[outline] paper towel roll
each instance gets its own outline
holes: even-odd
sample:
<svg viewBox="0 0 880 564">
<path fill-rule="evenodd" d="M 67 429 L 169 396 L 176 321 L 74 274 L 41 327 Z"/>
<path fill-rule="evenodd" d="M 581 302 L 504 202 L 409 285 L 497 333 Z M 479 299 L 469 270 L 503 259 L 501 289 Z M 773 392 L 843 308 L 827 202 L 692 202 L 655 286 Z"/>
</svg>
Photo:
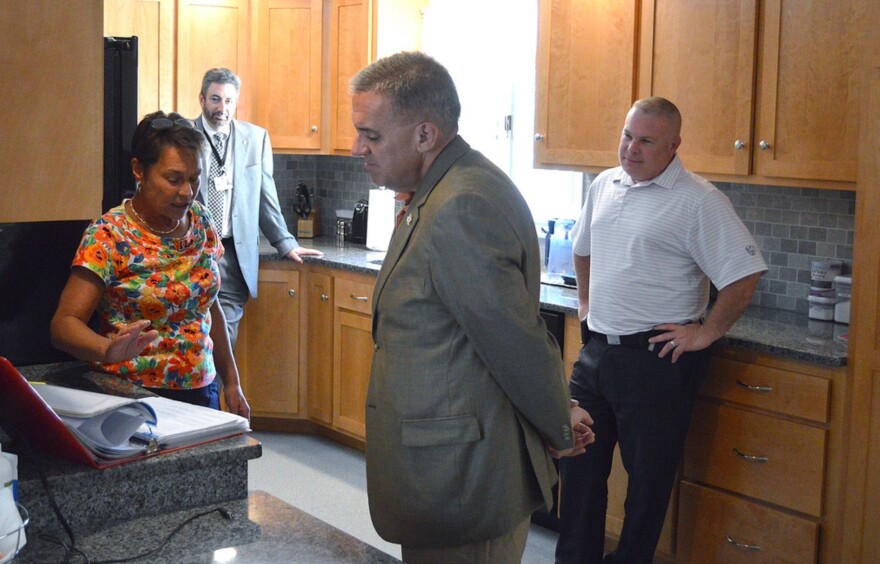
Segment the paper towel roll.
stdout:
<svg viewBox="0 0 880 564">
<path fill-rule="evenodd" d="M 394 228 L 395 218 L 395 208 L 394 191 L 381 188 L 369 190 L 369 205 L 367 219 L 367 234 L 366 245 L 368 249 L 379 251 L 387 251 L 390 239 Z"/>
</svg>

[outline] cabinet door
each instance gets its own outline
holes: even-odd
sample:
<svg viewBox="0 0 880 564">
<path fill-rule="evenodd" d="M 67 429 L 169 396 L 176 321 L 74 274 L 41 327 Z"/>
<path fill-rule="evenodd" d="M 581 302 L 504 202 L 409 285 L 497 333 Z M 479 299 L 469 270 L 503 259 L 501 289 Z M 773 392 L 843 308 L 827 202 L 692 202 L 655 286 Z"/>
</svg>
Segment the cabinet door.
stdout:
<svg viewBox="0 0 880 564">
<path fill-rule="evenodd" d="M 260 268 L 258 283 L 258 298 L 248 301 L 243 322 L 246 326 L 241 336 L 244 341 L 243 357 L 238 358 L 245 392 L 253 414 L 257 416 L 289 416 L 299 413 L 299 363 L 300 337 L 299 272 L 285 269 Z"/>
<path fill-rule="evenodd" d="M 564 165 L 609 167 L 618 165 L 617 150 L 625 116 L 634 99 L 635 85 L 637 26 L 637 0 L 623 0 L 612 2 L 584 2 L 576 0 L 540 0 L 537 62 L 535 160 L 538 165 Z"/>
<path fill-rule="evenodd" d="M 0 194 L 4 195 L 0 209 L 0 223 L 63 220 L 92 219 L 100 215 L 102 194 L 103 88 L 102 0 L 82 0 L 62 2 L 47 0 L 4 0 L 0 6 L 0 84 L 5 96 L 4 107 L 0 115 Z"/>
<path fill-rule="evenodd" d="M 237 118 L 249 120 L 251 110 L 247 100 L 256 97 L 252 91 L 256 88 L 250 81 L 251 73 L 248 65 L 250 13 L 248 0 L 179 0 L 177 38 L 178 45 L 176 111 L 188 117 L 200 116 L 199 95 L 203 76 L 207 70 L 217 67 L 226 67 L 239 75 L 243 83 L 241 102 L 237 114 Z"/>
<path fill-rule="evenodd" d="M 851 31 L 858 28 L 859 13 L 851 0 L 828 1 L 767 0 L 763 5 L 761 54 L 759 74 L 754 161 L 755 173 L 766 176 L 823 180 L 855 181 L 857 169 L 859 110 L 860 112 L 858 65 L 861 54 L 861 35 Z"/>
<path fill-rule="evenodd" d="M 331 86 L 329 98 L 330 114 L 330 151 L 349 154 L 354 140 L 355 132 L 351 119 L 351 97 L 349 91 L 350 81 L 360 70 L 370 63 L 370 42 L 369 38 L 370 20 L 370 0 L 332 0 L 330 28 L 330 80 Z"/>
<path fill-rule="evenodd" d="M 288 149 L 317 150 L 321 148 L 321 114 L 322 0 L 270 0 L 262 4 L 255 47 L 258 81 L 257 120 L 266 125 L 275 149 Z"/>
<path fill-rule="evenodd" d="M 824 475 L 827 439 L 826 429 L 701 400 L 696 405 L 686 444 L 683 468 L 687 478 L 818 517 L 822 515 Z"/>
<path fill-rule="evenodd" d="M 308 416 L 328 425 L 332 423 L 333 405 L 333 344 L 334 322 L 332 279 L 329 275 L 309 271 L 307 292 L 308 306 L 308 342 L 307 346 L 308 402 Z"/>
<path fill-rule="evenodd" d="M 679 152 L 686 167 L 699 173 L 748 174 L 750 165 L 757 16 L 756 0 L 705 0 L 686 2 L 654 0 L 643 3 L 641 42 L 639 97 L 662 96 L 674 102 L 682 113 L 682 145 Z"/>
<path fill-rule="evenodd" d="M 745 563 L 816 562 L 819 537 L 819 524 L 803 518 L 683 480 L 680 487 L 680 506 L 678 526 L 677 562 L 688 563 Z"/>
<path fill-rule="evenodd" d="M 106 36 L 138 36 L 138 119 L 159 109 L 169 111 L 173 108 L 174 44 L 174 0 L 104 0 L 104 32 Z"/>
<path fill-rule="evenodd" d="M 351 433 L 361 439 L 365 439 L 365 410 L 367 390 L 369 382 L 373 352 L 372 327 L 372 320 L 370 316 L 345 310 L 337 310 L 335 316 L 334 371 L 334 422 L 337 427 Z"/>
<path fill-rule="evenodd" d="M 373 353 L 371 302 L 375 279 L 367 276 L 349 277 L 336 277 L 334 301 L 335 308 L 333 369 L 334 379 L 333 385 L 334 403 L 333 423 L 336 427 L 352 434 L 361 439 L 365 439 L 365 409 L 367 389 L 370 376 Z"/>
</svg>

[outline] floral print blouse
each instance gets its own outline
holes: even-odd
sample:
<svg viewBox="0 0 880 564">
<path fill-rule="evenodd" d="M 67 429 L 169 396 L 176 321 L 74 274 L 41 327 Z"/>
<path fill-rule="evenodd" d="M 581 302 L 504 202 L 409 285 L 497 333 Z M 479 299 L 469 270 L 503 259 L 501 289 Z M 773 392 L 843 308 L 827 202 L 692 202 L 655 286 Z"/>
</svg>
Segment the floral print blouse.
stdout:
<svg viewBox="0 0 880 564">
<path fill-rule="evenodd" d="M 95 363 L 97 370 L 117 375 L 143 386 L 174 389 L 196 389 L 210 384 L 216 376 L 212 341 L 209 335 L 211 326 L 210 308 L 219 290 L 218 262 L 223 248 L 203 206 L 194 201 L 189 213 L 190 226 L 183 238 L 163 237 L 144 231 L 126 215 L 124 204 L 110 210 L 86 229 L 72 265 L 84 267 L 98 275 L 104 283 L 105 291 L 96 310 L 99 334 L 109 337 L 118 332 L 118 327 L 147 318 L 160 335 L 140 355 L 128 360 L 112 364 Z"/>
</svg>

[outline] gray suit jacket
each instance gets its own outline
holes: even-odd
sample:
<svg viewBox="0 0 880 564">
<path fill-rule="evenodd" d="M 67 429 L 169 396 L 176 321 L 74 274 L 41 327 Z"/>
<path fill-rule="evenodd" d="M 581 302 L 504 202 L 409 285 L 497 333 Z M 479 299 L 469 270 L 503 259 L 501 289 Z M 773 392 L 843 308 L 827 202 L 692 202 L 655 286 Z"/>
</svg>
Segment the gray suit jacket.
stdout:
<svg viewBox="0 0 880 564">
<path fill-rule="evenodd" d="M 300 246 L 288 229 L 280 207 L 273 175 L 274 165 L 271 144 L 266 130 L 250 123 L 233 119 L 232 148 L 232 157 L 234 161 L 231 224 L 233 237 L 240 268 L 251 296 L 256 298 L 259 260 L 259 235 L 261 231 L 281 256 Z M 202 160 L 201 188 L 197 197 L 201 203 L 206 204 L 204 192 L 209 187 L 208 178 L 211 150 L 209 146 Z M 201 116 L 195 119 L 197 130 L 204 131 Z"/>
<path fill-rule="evenodd" d="M 488 539 L 508 532 L 537 508 L 552 505 L 550 490 L 557 477 L 544 444 L 560 449 L 572 446 L 567 386 L 560 354 L 539 314 L 540 272 L 539 250 L 534 222 L 518 190 L 503 172 L 458 137 L 439 155 L 414 195 L 407 216 L 393 236 L 375 287 L 373 330 L 375 348 L 366 409 L 366 456 L 369 502 L 373 524 L 384 539 L 411 547 L 448 546 Z"/>
</svg>

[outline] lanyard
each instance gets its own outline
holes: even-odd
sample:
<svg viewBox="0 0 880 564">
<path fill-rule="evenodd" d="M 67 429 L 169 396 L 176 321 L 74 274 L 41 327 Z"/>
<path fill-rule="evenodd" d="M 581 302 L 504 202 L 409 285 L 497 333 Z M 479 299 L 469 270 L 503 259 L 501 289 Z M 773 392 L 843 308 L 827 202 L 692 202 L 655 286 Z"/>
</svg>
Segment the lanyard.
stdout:
<svg viewBox="0 0 880 564">
<path fill-rule="evenodd" d="M 204 135 L 205 136 L 218 163 L 221 170 L 225 165 L 225 161 L 227 157 L 229 148 L 232 139 L 233 127 L 230 123 L 230 131 L 224 149 L 224 153 L 222 159 L 219 153 L 212 141 L 211 137 L 205 129 L 202 130 Z"/>
</svg>

